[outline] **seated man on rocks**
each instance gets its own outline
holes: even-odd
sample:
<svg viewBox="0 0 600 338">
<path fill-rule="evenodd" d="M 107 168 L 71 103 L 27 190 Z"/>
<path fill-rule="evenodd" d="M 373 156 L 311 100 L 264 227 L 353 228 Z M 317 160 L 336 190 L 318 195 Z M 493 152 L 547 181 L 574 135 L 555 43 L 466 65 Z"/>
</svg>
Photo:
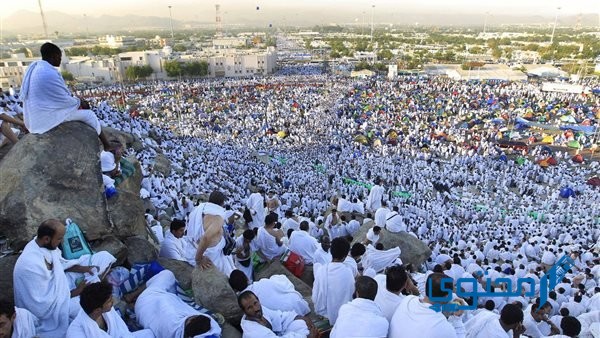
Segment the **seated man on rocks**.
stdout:
<svg viewBox="0 0 600 338">
<path fill-rule="evenodd" d="M 307 337 L 314 338 L 318 337 L 318 331 L 310 319 L 298 315 L 294 312 L 290 311 L 281 311 L 267 308 L 262 306 L 256 295 L 251 291 L 244 291 L 238 297 L 238 304 L 244 313 L 241 322 L 241 326 L 244 338 L 263 338 L 272 337 L 305 338 Z"/>
<path fill-rule="evenodd" d="M 16 262 L 13 274 L 15 300 L 16 306 L 30 310 L 40 321 L 39 335 L 45 337 L 64 337 L 69 324 L 69 320 L 77 315 L 80 309 L 79 301 L 77 297 L 87 284 L 97 282 L 117 259 L 105 251 L 91 255 L 84 255 L 74 260 L 66 260 L 61 256 L 61 252 L 58 247 L 63 240 L 66 230 L 65 226 L 59 221 L 55 219 L 44 220 L 38 228 L 37 236 L 26 245 L 21 255 Z"/>
<path fill-rule="evenodd" d="M 61 63 L 62 53 L 59 47 L 48 42 L 42 45 L 40 49 L 42 60 L 36 61 L 29 65 L 23 79 L 20 96 L 24 103 L 24 122 L 30 132 L 36 134 L 43 134 L 65 122 L 72 121 L 80 121 L 92 127 L 100 137 L 105 149 L 109 149 L 109 143 L 94 112 L 90 108 L 88 103 L 73 96 L 67 87 L 64 80 L 55 67 L 59 67 Z"/>
<path fill-rule="evenodd" d="M 186 225 L 184 221 L 179 219 L 175 219 L 171 221 L 169 232 L 167 231 L 161 244 L 159 253 L 159 257 L 183 261 L 187 261 L 185 257 L 184 245 L 185 243 L 183 239 L 182 239 L 185 232 Z"/>
<path fill-rule="evenodd" d="M 0 148 L 8 142 L 10 142 L 14 144 L 18 142 L 18 134 L 19 130 L 14 130 L 11 128 L 11 124 L 18 126 L 25 130 L 25 125 L 23 121 L 14 116 L 12 116 L 0 110 Z"/>
<path fill-rule="evenodd" d="M 32 313 L 25 309 L 15 307 L 13 301 L 4 300 L 0 300 L 0 337 L 5 338 L 33 337 L 37 336 L 37 329 L 39 322 L 37 318 Z"/>
<path fill-rule="evenodd" d="M 135 306 L 135 311 L 139 324 L 146 329 L 150 329 L 156 337 L 192 337 L 196 338 L 213 337 L 219 337 L 221 333 L 221 329 L 217 322 L 209 316 L 201 313 L 184 302 L 176 294 L 176 279 L 172 272 L 168 270 L 164 270 L 159 273 L 147 281 L 145 288 L 137 299 Z"/>
<path fill-rule="evenodd" d="M 234 270 L 231 274 L 229 280 L 229 284 L 236 293 L 240 293 L 246 291 L 252 291 L 261 301 L 265 306 L 271 309 L 276 309 L 284 311 L 293 311 L 299 315 L 305 315 L 309 313 L 310 309 L 308 304 L 303 298 L 301 294 L 295 290 L 294 286 L 285 275 L 274 275 L 269 278 L 264 278 L 249 284 L 247 276 L 241 270 Z"/>
<path fill-rule="evenodd" d="M 80 296 L 80 301 L 81 309 L 78 315 L 71 323 L 67 331 L 66 338 L 78 338 L 82 337 L 91 338 L 131 338 L 136 337 L 151 338 L 155 337 L 151 330 L 145 329 L 131 333 L 123 320 L 113 307 L 112 287 L 108 282 L 92 283 L 84 288 Z"/>
</svg>

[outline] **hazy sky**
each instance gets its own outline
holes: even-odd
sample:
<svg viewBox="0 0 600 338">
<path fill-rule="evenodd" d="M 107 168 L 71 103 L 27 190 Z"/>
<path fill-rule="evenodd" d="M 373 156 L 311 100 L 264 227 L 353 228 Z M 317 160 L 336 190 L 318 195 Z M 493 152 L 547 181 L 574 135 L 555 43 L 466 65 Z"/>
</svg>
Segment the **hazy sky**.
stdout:
<svg viewBox="0 0 600 338">
<path fill-rule="evenodd" d="M 115 15 L 137 14 L 167 17 L 169 14 L 167 6 L 172 5 L 173 18 L 180 20 L 214 21 L 214 4 L 221 3 L 223 21 L 225 21 L 229 12 L 237 14 L 244 12 L 251 16 L 270 15 L 286 10 L 292 16 L 294 11 L 324 11 L 342 9 L 346 12 L 356 12 L 355 18 L 361 17 L 364 11 L 369 15 L 374 4 L 374 16 L 377 12 L 398 14 L 433 12 L 437 14 L 446 13 L 452 14 L 467 13 L 472 14 L 489 12 L 495 14 L 555 16 L 557 6 L 561 8 L 558 15 L 570 15 L 582 13 L 600 13 L 600 1 L 594 0 L 406 0 L 232 0 L 65 0 L 42 0 L 44 11 L 58 11 L 78 15 L 99 16 L 104 14 Z M 0 0 L 1 16 L 6 17 L 19 10 L 27 10 L 38 11 L 38 0 Z"/>
</svg>

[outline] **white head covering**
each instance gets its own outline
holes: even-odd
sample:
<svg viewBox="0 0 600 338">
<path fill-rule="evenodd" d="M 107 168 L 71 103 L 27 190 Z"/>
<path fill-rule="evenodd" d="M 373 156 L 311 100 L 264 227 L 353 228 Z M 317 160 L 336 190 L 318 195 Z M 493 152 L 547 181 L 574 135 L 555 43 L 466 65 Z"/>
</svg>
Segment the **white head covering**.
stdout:
<svg viewBox="0 0 600 338">
<path fill-rule="evenodd" d="M 101 168 L 102 172 L 108 172 L 113 170 L 117 167 L 116 166 L 114 155 L 110 152 L 104 151 L 102 151 L 100 155 Z"/>
<path fill-rule="evenodd" d="M 438 264 L 442 264 L 449 260 L 453 260 L 451 259 L 453 258 L 446 254 L 441 254 L 436 257 L 436 263 Z"/>
</svg>

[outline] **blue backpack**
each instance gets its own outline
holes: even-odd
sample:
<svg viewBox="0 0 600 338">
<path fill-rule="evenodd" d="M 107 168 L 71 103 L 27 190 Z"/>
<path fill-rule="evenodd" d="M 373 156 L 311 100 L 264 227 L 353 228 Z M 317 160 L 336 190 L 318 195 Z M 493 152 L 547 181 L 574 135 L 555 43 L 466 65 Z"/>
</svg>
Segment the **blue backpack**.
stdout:
<svg viewBox="0 0 600 338">
<path fill-rule="evenodd" d="M 77 259 L 84 255 L 89 254 L 89 255 L 93 254 L 93 253 L 88 243 L 78 225 L 70 219 L 66 219 L 66 230 L 61 247 L 63 257 L 68 260 Z"/>
</svg>

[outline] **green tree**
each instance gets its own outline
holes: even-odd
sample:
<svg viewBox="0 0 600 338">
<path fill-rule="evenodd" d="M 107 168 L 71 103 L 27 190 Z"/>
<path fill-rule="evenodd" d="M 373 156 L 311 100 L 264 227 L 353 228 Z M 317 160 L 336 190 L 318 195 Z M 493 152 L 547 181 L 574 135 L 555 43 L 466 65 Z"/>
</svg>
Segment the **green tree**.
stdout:
<svg viewBox="0 0 600 338">
<path fill-rule="evenodd" d="M 144 65 L 146 66 L 132 66 L 128 67 L 125 71 L 125 77 L 129 80 L 135 81 L 136 80 L 146 78 L 152 74 L 153 72 L 152 68 L 148 65 Z"/>
<path fill-rule="evenodd" d="M 306 39 L 305 42 L 305 49 L 310 50 L 312 50 L 313 49 L 312 44 L 311 46 L 313 40 L 311 39 Z"/>
<path fill-rule="evenodd" d="M 181 44 L 178 44 L 173 47 L 173 51 L 178 52 L 183 52 L 187 51 L 187 47 L 185 45 Z"/>
<path fill-rule="evenodd" d="M 393 54 L 389 49 L 382 49 L 377 55 L 378 59 L 381 59 L 388 60 L 392 59 L 394 55 Z"/>
<path fill-rule="evenodd" d="M 492 56 L 496 59 L 500 58 L 502 55 L 502 50 L 499 48 L 494 48 L 492 51 Z"/>
<path fill-rule="evenodd" d="M 185 75 L 194 77 L 205 76 L 208 74 L 208 63 L 205 61 L 195 61 L 187 63 L 186 63 L 181 66 L 182 70 Z"/>
<path fill-rule="evenodd" d="M 64 80 L 67 81 L 74 81 L 75 79 L 72 73 L 71 73 L 67 71 L 61 71 L 61 74 Z"/>
<path fill-rule="evenodd" d="M 183 70 L 181 65 L 178 61 L 172 60 L 174 61 L 166 61 L 164 64 L 164 68 L 167 73 L 168 77 L 175 77 L 183 75 Z"/>
</svg>

